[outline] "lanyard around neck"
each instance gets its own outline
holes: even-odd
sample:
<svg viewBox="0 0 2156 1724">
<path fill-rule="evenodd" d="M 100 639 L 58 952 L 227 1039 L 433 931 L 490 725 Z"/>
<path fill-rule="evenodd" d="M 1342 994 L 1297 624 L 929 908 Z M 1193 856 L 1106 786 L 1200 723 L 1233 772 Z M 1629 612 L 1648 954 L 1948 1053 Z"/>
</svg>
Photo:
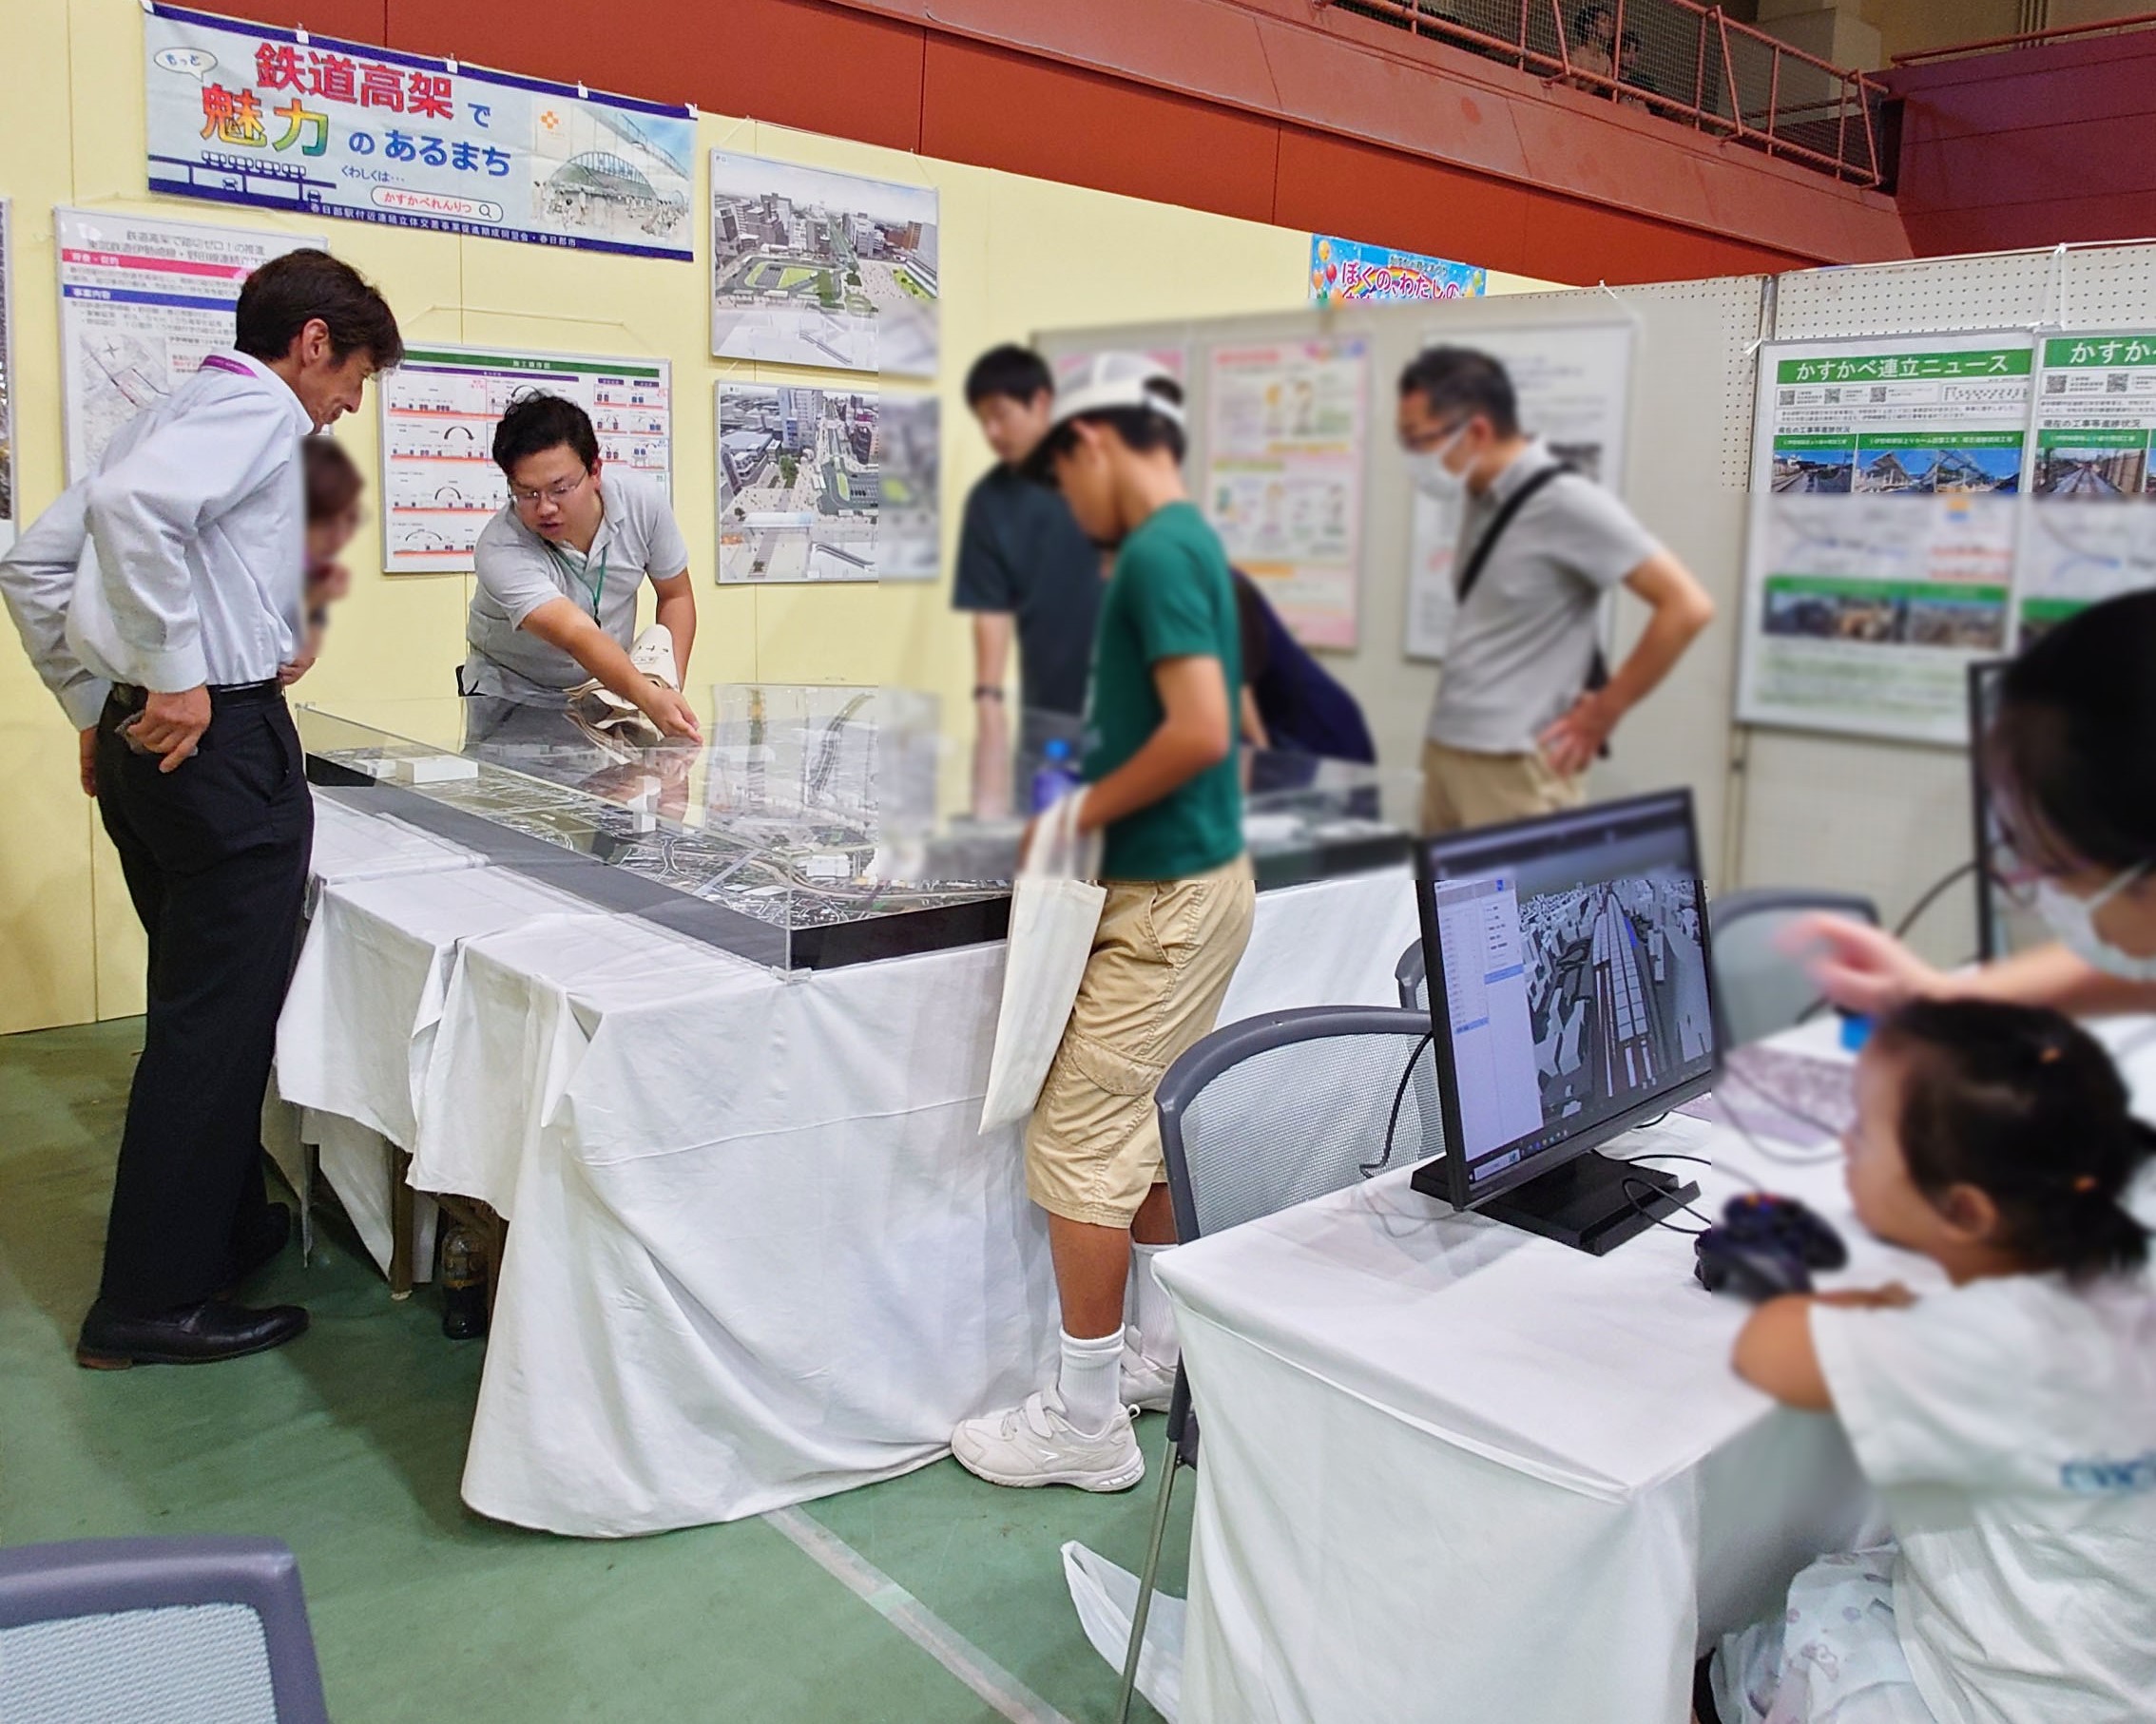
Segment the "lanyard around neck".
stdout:
<svg viewBox="0 0 2156 1724">
<path fill-rule="evenodd" d="M 597 581 L 595 584 L 577 570 L 566 555 L 550 543 L 547 543 L 546 547 L 549 555 L 563 571 L 588 594 L 594 622 L 603 623 L 601 609 L 606 575 L 608 550 L 603 547 L 599 553 Z M 590 565 L 588 556 L 586 561 L 587 570 Z"/>
</svg>

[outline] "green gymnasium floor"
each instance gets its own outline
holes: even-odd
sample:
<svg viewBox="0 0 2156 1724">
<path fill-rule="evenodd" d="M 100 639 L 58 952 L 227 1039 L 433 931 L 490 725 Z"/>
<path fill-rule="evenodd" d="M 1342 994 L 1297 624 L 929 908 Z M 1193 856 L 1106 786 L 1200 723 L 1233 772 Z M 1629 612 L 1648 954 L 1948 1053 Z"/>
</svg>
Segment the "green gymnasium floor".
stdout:
<svg viewBox="0 0 2156 1724">
<path fill-rule="evenodd" d="M 312 1331 L 284 1350 L 216 1367 L 87 1373 L 70 1360 L 75 1326 L 94 1289 L 108 1180 L 140 1022 L 0 1038 L 0 1544 L 98 1536 L 216 1532 L 274 1535 L 298 1551 L 333 1715 L 344 1724 L 635 1719 L 875 1721 L 1108 1718 L 1116 1678 L 1084 1640 L 1063 1581 L 1058 1545 L 1073 1537 L 1133 1570 L 1140 1564 L 1158 1474 L 1122 1497 L 1000 1490 L 972 1480 L 948 1460 L 899 1480 L 805 1505 L 782 1527 L 760 1520 L 613 1543 L 567 1541 L 485 1522 L 461 1506 L 456 1487 L 481 1363 L 480 1344 L 445 1342 L 427 1291 L 400 1307 L 348 1236 L 332 1226 L 309 1270 L 291 1252 L 260 1293 L 310 1305 Z M 974 1657 L 1033 1705 L 991 1706 L 946 1666 Z M 1163 1584 L 1183 1591 L 1191 1488 L 1184 1485 Z M 1155 1469 L 1163 1420 L 1148 1416 L 1140 1435 Z M 941 1660 L 901 1629 L 925 1624 Z"/>
</svg>

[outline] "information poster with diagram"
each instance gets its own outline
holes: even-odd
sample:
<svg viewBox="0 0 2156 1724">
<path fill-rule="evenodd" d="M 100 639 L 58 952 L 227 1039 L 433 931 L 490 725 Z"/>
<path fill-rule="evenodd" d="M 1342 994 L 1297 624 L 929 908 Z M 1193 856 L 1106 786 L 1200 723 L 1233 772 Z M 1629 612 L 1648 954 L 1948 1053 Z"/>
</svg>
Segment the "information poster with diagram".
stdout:
<svg viewBox="0 0 2156 1724">
<path fill-rule="evenodd" d="M 875 582 L 878 577 L 880 481 L 879 396 L 872 390 L 716 383 L 719 581 L 723 584 L 795 584 L 818 582 Z"/>
<path fill-rule="evenodd" d="M 1612 490 L 1623 491 L 1634 326 L 1627 322 L 1474 330 L 1473 346 L 1502 361 L 1513 384 L 1522 430 L 1545 442 L 1553 454 Z M 1441 500 L 1415 487 L 1413 493 L 1404 645 L 1407 658 L 1441 661 L 1449 643 L 1455 610 L 1456 561 L 1462 505 L 1458 500 Z M 1432 345 L 1446 338 L 1434 333 Z"/>
<path fill-rule="evenodd" d="M 1288 628 L 1306 645 L 1352 650 L 1357 644 L 1361 479 L 1366 439 L 1367 342 L 1352 338 L 1223 346 L 1210 352 L 1210 431 L 1203 504 L 1232 563 L 1257 582 Z"/>
<path fill-rule="evenodd" d="M 205 354 L 232 346 L 235 305 L 246 276 L 270 259 L 299 248 L 328 248 L 324 237 L 214 227 L 156 218 L 59 208 L 54 213 L 61 302 L 62 379 L 68 482 L 91 474 L 112 435 L 141 410 L 162 400 L 198 370 Z"/>
<path fill-rule="evenodd" d="M 1764 344 L 1757 397 L 1738 714 L 1743 721 L 1949 744 L 1966 741 L 1966 665 L 2007 649 L 2034 350 L 2026 334 L 1918 336 Z"/>
<path fill-rule="evenodd" d="M 2087 605 L 2129 590 L 2156 586 L 2156 514 L 2150 470 L 2151 436 L 2156 433 L 2156 333 L 2142 331 L 2055 335 L 2043 341 L 2038 365 L 2028 507 L 2023 511 L 2017 642 L 2021 646 Z"/>
<path fill-rule="evenodd" d="M 487 522 L 510 501 L 507 481 L 491 455 L 494 425 L 518 398 L 540 392 L 577 401 L 593 419 L 605 471 L 634 471 L 672 487 L 670 367 L 667 361 L 576 356 L 507 350 L 443 346 L 410 349 L 402 365 L 380 378 L 382 533 L 385 573 L 471 571 L 474 543 Z"/>
</svg>

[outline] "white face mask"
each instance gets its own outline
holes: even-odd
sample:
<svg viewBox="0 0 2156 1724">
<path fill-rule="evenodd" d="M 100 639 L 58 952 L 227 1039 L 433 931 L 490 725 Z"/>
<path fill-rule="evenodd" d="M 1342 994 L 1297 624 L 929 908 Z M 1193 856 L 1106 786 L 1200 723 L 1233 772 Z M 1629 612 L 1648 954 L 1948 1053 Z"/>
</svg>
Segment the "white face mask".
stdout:
<svg viewBox="0 0 2156 1724">
<path fill-rule="evenodd" d="M 2094 925 L 2097 910 L 2147 872 L 2146 863 L 2125 870 L 2094 895 L 2078 899 L 2048 880 L 2038 882 L 2035 896 L 2036 911 L 2069 949 L 2094 967 L 2118 978 L 2137 982 L 2156 982 L 2156 954 L 2144 957 L 2128 953 L 2103 938 Z"/>
<path fill-rule="evenodd" d="M 1454 471 L 1445 465 L 1445 456 L 1458 445 L 1465 433 L 1466 427 L 1462 426 L 1434 449 L 1408 452 L 1408 462 L 1414 482 L 1426 494 L 1440 502 L 1455 502 L 1464 494 L 1467 485 L 1466 475 Z"/>
</svg>

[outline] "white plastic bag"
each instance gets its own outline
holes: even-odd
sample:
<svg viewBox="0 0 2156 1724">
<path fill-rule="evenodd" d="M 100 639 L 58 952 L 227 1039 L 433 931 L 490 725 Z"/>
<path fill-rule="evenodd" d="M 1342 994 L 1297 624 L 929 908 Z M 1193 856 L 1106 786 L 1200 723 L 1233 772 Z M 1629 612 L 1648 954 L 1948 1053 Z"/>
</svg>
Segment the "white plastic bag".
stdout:
<svg viewBox="0 0 2156 1724">
<path fill-rule="evenodd" d="M 1027 1118 L 1034 1106 L 1068 1024 L 1089 955 L 1106 898 L 1105 890 L 1086 876 L 1097 871 L 1098 842 L 1083 839 L 1075 824 L 1081 792 L 1073 792 L 1044 812 L 1031 852 L 1023 861 L 1012 895 L 1007 966 L 980 1129 L 982 1134 Z"/>
<path fill-rule="evenodd" d="M 1081 1544 L 1071 1541 L 1061 1547 L 1067 1583 L 1085 1634 L 1098 1654 L 1120 1675 L 1125 1663 L 1141 1579 Z M 1157 1590 L 1152 1598 L 1137 1675 L 1137 1689 L 1168 1724 L 1178 1720 L 1187 1601 Z"/>
</svg>

